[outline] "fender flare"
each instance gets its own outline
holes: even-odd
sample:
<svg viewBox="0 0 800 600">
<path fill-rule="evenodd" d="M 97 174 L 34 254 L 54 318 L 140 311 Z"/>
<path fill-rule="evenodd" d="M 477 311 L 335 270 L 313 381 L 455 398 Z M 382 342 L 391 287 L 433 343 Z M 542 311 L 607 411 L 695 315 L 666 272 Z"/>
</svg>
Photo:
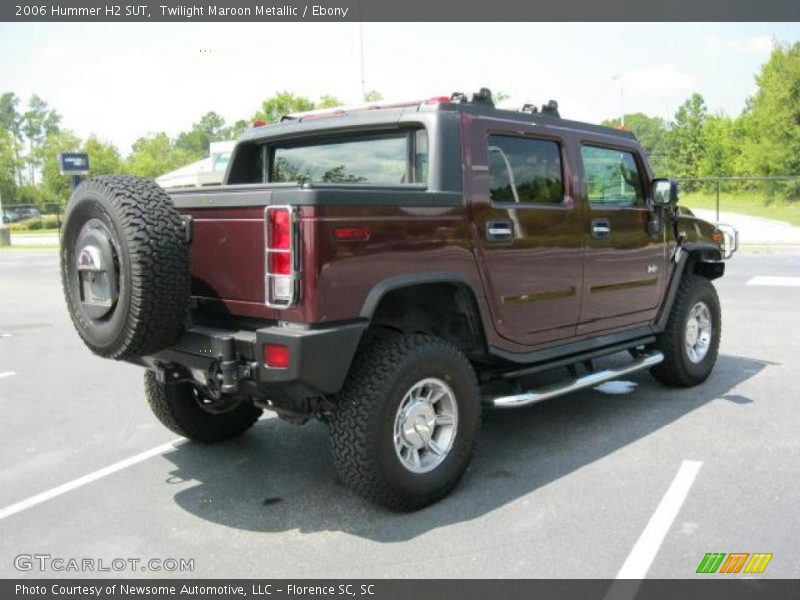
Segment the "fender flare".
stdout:
<svg viewBox="0 0 800 600">
<path fill-rule="evenodd" d="M 482 319 L 480 304 L 478 297 L 475 293 L 474 288 L 465 276 L 460 273 L 451 271 L 441 271 L 410 274 L 393 277 L 378 282 L 370 291 L 365 300 L 359 315 L 362 318 L 371 320 L 382 299 L 389 293 L 393 291 L 418 285 L 437 283 L 448 283 L 460 285 L 468 289 L 473 296 Z"/>
<path fill-rule="evenodd" d="M 688 242 L 680 245 L 684 252 L 690 253 L 698 252 L 702 259 L 703 260 L 719 261 L 723 259 L 722 252 L 718 246 L 707 242 Z"/>
<path fill-rule="evenodd" d="M 690 264 L 707 262 L 714 265 L 723 258 L 720 248 L 712 244 L 701 242 L 691 242 L 680 245 L 687 258 L 680 260 L 675 266 L 670 280 L 667 287 L 667 293 L 657 317 L 655 324 L 657 330 L 661 332 L 665 328 L 677 290 L 686 268 Z M 722 275 L 721 271 L 714 278 Z"/>
</svg>

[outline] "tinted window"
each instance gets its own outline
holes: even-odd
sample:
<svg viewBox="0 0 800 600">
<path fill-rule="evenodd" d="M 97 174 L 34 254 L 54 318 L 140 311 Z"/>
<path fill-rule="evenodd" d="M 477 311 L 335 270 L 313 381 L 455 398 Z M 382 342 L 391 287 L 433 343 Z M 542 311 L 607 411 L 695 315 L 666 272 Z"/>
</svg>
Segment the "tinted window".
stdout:
<svg viewBox="0 0 800 600">
<path fill-rule="evenodd" d="M 562 203 L 564 195 L 560 149 L 556 142 L 522 137 L 491 135 L 488 141 L 488 155 L 491 197 L 493 201 L 507 203 Z"/>
<path fill-rule="evenodd" d="M 417 171 L 417 181 L 425 181 L 421 176 L 427 173 L 427 139 L 424 133 L 410 136 L 405 133 L 367 137 L 309 145 L 291 145 L 274 147 L 269 181 L 278 182 L 311 181 L 316 182 L 394 184 L 406 183 Z M 409 166 L 409 142 L 415 144 L 414 169 Z"/>
<path fill-rule="evenodd" d="M 422 129 L 416 131 L 415 136 L 415 148 L 414 165 L 415 173 L 414 182 L 427 183 L 428 171 L 428 141 L 426 131 Z"/>
<path fill-rule="evenodd" d="M 642 183 L 634 155 L 628 152 L 591 146 L 583 146 L 582 155 L 589 199 L 593 205 L 631 205 L 643 203 L 644 199 Z"/>
</svg>

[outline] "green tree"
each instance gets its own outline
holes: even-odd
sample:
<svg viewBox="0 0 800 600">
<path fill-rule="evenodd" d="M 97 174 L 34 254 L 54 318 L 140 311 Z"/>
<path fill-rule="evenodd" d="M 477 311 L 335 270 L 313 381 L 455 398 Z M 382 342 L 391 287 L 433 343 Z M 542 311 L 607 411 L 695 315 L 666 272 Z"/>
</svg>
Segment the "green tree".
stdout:
<svg viewBox="0 0 800 600">
<path fill-rule="evenodd" d="M 704 153 L 698 164 L 698 173 L 699 177 L 731 176 L 735 174 L 740 153 L 742 140 L 740 123 L 735 119 L 722 115 L 712 115 L 707 118 L 704 129 Z"/>
<path fill-rule="evenodd" d="M 57 155 L 62 152 L 73 152 L 81 148 L 81 141 L 74 133 L 68 130 L 59 130 L 47 135 L 37 153 L 37 161 L 41 166 L 41 183 L 38 187 L 42 195 L 34 195 L 36 203 L 47 202 L 54 202 L 63 203 L 67 201 L 71 192 L 70 177 L 61 175 Z"/>
<path fill-rule="evenodd" d="M 241 119 L 230 125 L 225 128 L 223 132 L 222 140 L 236 140 L 241 137 L 244 132 L 247 128 L 249 124 L 247 120 Z"/>
<path fill-rule="evenodd" d="M 53 201 L 41 185 L 37 185 L 25 184 L 17 188 L 16 199 L 17 204 L 36 205 L 46 210 L 49 205 L 57 204 L 60 205 L 62 201 Z"/>
<path fill-rule="evenodd" d="M 17 186 L 16 177 L 17 176 L 16 169 L 15 146 L 16 142 L 11 132 L 4 128 L 0 128 L 0 198 L 5 203 L 13 203 L 16 199 Z"/>
<path fill-rule="evenodd" d="M 270 123 L 279 122 L 283 116 L 291 113 L 308 111 L 315 109 L 315 103 L 306 97 L 297 95 L 287 91 L 282 91 L 271 97 L 264 100 L 260 109 L 253 115 L 252 120 L 260 120 Z"/>
<path fill-rule="evenodd" d="M 383 96 L 379 91 L 375 90 L 370 90 L 364 93 L 364 102 L 377 102 L 383 100 Z"/>
<path fill-rule="evenodd" d="M 665 121 L 659 117 L 653 117 L 640 113 L 633 113 L 624 115 L 625 125 L 636 137 L 647 154 L 652 168 L 659 175 L 666 175 L 668 171 L 667 159 L 669 148 L 669 133 Z M 621 124 L 619 119 L 610 119 L 602 122 L 601 124 L 608 127 L 617 127 Z"/>
<path fill-rule="evenodd" d="M 197 160 L 209 156 L 209 146 L 211 142 L 228 139 L 228 129 L 226 128 L 224 118 L 215 112 L 211 111 L 202 116 L 198 123 L 194 123 L 190 131 L 180 133 L 176 139 L 175 144 L 176 148 L 180 149 L 193 159 Z"/>
<path fill-rule="evenodd" d="M 342 102 L 334 96 L 330 95 L 323 95 L 315 105 L 315 108 L 331 108 L 335 107 L 342 106 Z"/>
<path fill-rule="evenodd" d="M 19 146 L 22 142 L 22 130 L 21 130 L 23 118 L 17 109 L 19 98 L 12 92 L 7 92 L 0 95 L 0 128 L 4 129 L 12 134 L 12 153 L 14 157 L 14 164 L 16 172 L 18 185 L 22 185 L 22 162 L 20 159 Z"/>
<path fill-rule="evenodd" d="M 99 140 L 96 136 L 92 136 L 84 142 L 81 150 L 89 155 L 90 171 L 88 176 L 93 177 L 101 175 L 122 173 L 126 170 L 124 164 L 118 150 L 113 144 Z"/>
<path fill-rule="evenodd" d="M 29 100 L 28 109 L 22 116 L 21 130 L 28 142 L 28 155 L 27 160 L 29 168 L 29 183 L 35 183 L 36 168 L 41 165 L 41 151 L 47 137 L 58 133 L 61 119 L 60 115 L 43 100 L 35 94 Z"/>
<path fill-rule="evenodd" d="M 282 91 L 271 97 L 264 100 L 261 107 L 253 116 L 251 121 L 260 120 L 269 123 L 279 122 L 283 116 L 293 113 L 308 111 L 321 108 L 330 108 L 342 105 L 342 102 L 337 98 L 331 95 L 322 95 L 319 100 L 315 102 L 304 96 L 299 95 L 286 91 Z"/>
<path fill-rule="evenodd" d="M 761 176 L 800 174 L 800 41 L 791 45 L 776 45 L 769 59 L 756 77 L 758 88 L 756 92 L 748 101 L 742 120 L 742 152 L 737 165 L 740 173 Z"/>
<path fill-rule="evenodd" d="M 699 176 L 699 166 L 705 152 L 705 127 L 708 116 L 707 109 L 703 97 L 699 94 L 695 93 L 681 105 L 676 112 L 675 119 L 672 125 L 669 137 L 669 145 L 670 175 L 678 177 L 693 178 Z"/>
<path fill-rule="evenodd" d="M 133 145 L 132 152 L 127 161 L 126 170 L 134 175 L 152 179 L 192 162 L 193 157 L 184 150 L 176 146 L 166 133 L 162 132 L 139 138 Z"/>
</svg>

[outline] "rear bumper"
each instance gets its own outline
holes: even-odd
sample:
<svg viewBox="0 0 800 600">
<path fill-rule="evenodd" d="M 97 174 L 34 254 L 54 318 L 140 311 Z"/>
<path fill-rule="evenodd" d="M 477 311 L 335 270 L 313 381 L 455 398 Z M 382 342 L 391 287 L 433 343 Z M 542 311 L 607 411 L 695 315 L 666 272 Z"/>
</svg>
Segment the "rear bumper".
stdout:
<svg viewBox="0 0 800 600">
<path fill-rule="evenodd" d="M 210 377 L 220 379 L 224 373 L 230 385 L 235 384 L 235 392 L 262 396 L 272 399 L 300 399 L 336 393 L 341 390 L 362 335 L 369 324 L 365 321 L 356 321 L 317 329 L 271 326 L 256 330 L 233 330 L 201 326 L 191 327 L 170 347 L 156 354 L 132 361 L 158 371 L 169 381 L 190 379 L 202 385 L 208 385 Z M 289 359 L 287 368 L 268 367 L 264 361 L 264 344 L 276 344 L 287 347 Z"/>
</svg>

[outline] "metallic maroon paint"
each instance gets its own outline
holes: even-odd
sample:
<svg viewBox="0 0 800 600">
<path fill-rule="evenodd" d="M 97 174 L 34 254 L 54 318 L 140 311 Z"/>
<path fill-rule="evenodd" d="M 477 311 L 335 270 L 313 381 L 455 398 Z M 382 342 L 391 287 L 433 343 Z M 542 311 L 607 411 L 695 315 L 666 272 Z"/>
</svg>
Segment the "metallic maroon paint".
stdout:
<svg viewBox="0 0 800 600">
<path fill-rule="evenodd" d="M 400 276 L 446 271 L 459 273 L 474 290 L 489 345 L 517 354 L 655 321 L 673 267 L 668 258 L 674 244 L 665 233 L 651 238 L 647 228 L 653 212 L 649 207 L 592 209 L 586 196 L 580 151 L 581 143 L 603 144 L 634 152 L 647 187 L 652 177 L 636 142 L 568 128 L 462 114 L 463 206 L 422 207 L 390 206 L 384 204 L 299 206 L 302 299 L 297 307 L 278 311 L 264 305 L 264 206 L 185 210 L 194 220 L 191 260 L 194 296 L 202 305 L 240 316 L 316 325 L 358 318 L 371 290 L 384 280 Z M 493 204 L 489 198 L 486 136 L 490 133 L 541 136 L 560 142 L 566 194 L 561 205 L 510 206 Z M 506 219 L 513 224 L 514 236 L 509 244 L 493 244 L 486 241 L 486 223 L 494 219 Z M 608 218 L 613 232 L 610 240 L 593 240 L 590 231 L 593 218 Z M 335 239 L 334 230 L 344 227 L 368 228 L 368 239 Z"/>
<path fill-rule="evenodd" d="M 194 281 L 193 294 L 207 305 L 242 316 L 316 324 L 351 319 L 358 316 L 372 288 L 386 278 L 429 271 L 452 271 L 461 273 L 479 291 L 480 283 L 477 267 L 467 236 L 464 211 L 460 208 L 364 206 L 342 206 L 300 207 L 302 294 L 300 306 L 279 311 L 264 306 L 264 207 L 232 209 L 206 209 L 186 211 L 193 219 L 193 240 L 190 257 Z M 336 227 L 368 227 L 369 240 L 337 240 L 334 234 Z"/>
</svg>

